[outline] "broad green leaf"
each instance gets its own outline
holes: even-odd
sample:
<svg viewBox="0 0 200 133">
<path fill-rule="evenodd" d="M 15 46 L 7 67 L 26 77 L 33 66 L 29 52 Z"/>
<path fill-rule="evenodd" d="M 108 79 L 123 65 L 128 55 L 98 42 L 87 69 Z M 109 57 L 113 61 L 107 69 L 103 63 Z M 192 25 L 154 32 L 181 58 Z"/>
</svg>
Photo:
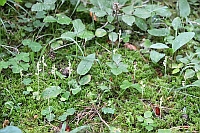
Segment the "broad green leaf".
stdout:
<svg viewBox="0 0 200 133">
<path fill-rule="evenodd" d="M 158 129 L 158 133 L 172 133 L 172 130 L 170 129 Z"/>
<path fill-rule="evenodd" d="M 78 37 L 82 38 L 80 39 L 90 40 L 95 37 L 94 36 L 94 35 L 92 31 L 85 30 L 83 31 L 78 33 Z"/>
<path fill-rule="evenodd" d="M 9 62 L 1 61 L 0 62 L 0 68 L 4 68 L 4 69 L 8 68 L 9 64 Z"/>
<path fill-rule="evenodd" d="M 172 74 L 176 74 L 176 73 L 180 72 L 180 68 L 175 68 L 172 72 Z"/>
<path fill-rule="evenodd" d="M 32 41 L 30 39 L 26 39 L 22 41 L 22 43 L 25 47 L 26 46 L 30 45 Z"/>
<path fill-rule="evenodd" d="M 155 43 L 157 44 L 153 44 L 149 47 L 152 48 L 157 49 L 161 49 L 170 48 L 168 46 L 162 43 Z"/>
<path fill-rule="evenodd" d="M 50 114 L 53 110 L 53 107 L 51 106 L 49 106 L 41 111 L 41 114 L 45 116 L 46 115 Z"/>
<path fill-rule="evenodd" d="M 133 14 L 138 17 L 141 18 L 145 19 L 150 17 L 151 15 L 151 13 L 145 9 L 143 8 L 137 8 Z"/>
<path fill-rule="evenodd" d="M 192 83 L 193 86 L 200 87 L 200 80 L 196 80 L 196 81 Z"/>
<path fill-rule="evenodd" d="M 152 112 L 150 111 L 146 111 L 144 114 L 144 118 L 150 118 L 152 116 Z"/>
<path fill-rule="evenodd" d="M 136 117 L 139 122 L 143 122 L 144 120 L 145 119 L 141 116 L 136 116 Z"/>
<path fill-rule="evenodd" d="M 64 101 L 65 101 L 69 99 L 70 93 L 71 92 L 67 91 L 65 92 L 61 95 L 61 99 L 59 100 Z"/>
<path fill-rule="evenodd" d="M 133 6 L 134 7 L 135 6 L 130 5 L 130 6 L 123 7 L 122 10 L 125 14 L 132 15 L 132 14 L 134 10 Z"/>
<path fill-rule="evenodd" d="M 121 133 L 121 130 L 118 128 L 110 126 L 109 128 L 110 132 L 111 133 Z"/>
<path fill-rule="evenodd" d="M 150 118 L 146 118 L 144 121 L 144 122 L 149 124 L 150 123 L 154 123 L 152 119 Z"/>
<path fill-rule="evenodd" d="M 137 84 L 132 84 L 132 87 L 139 91 L 141 94 L 143 90 L 143 89 L 140 84 L 136 83 Z"/>
<path fill-rule="evenodd" d="M 55 116 L 53 113 L 49 113 L 51 114 L 46 115 L 46 118 L 48 122 L 50 122 L 54 120 Z"/>
<path fill-rule="evenodd" d="M 28 45 L 29 49 L 30 47 L 33 52 L 37 52 L 40 51 L 40 50 L 42 47 L 40 43 L 34 42 L 32 42 Z"/>
<path fill-rule="evenodd" d="M 98 28 L 95 32 L 95 35 L 98 37 L 102 37 L 106 35 L 108 33 L 103 29 Z"/>
<path fill-rule="evenodd" d="M 129 80 L 124 80 L 122 83 L 122 85 L 120 85 L 120 88 L 124 90 L 132 86 L 134 84 L 128 81 Z"/>
<path fill-rule="evenodd" d="M 115 18 L 111 15 L 110 15 L 108 17 L 107 15 L 107 20 L 109 23 L 113 23 L 112 22 L 114 19 Z"/>
<path fill-rule="evenodd" d="M 77 19 L 72 21 L 75 33 L 77 33 L 81 32 L 85 30 L 85 26 L 80 19 Z"/>
<path fill-rule="evenodd" d="M 57 20 L 52 16 L 46 16 L 43 20 L 43 22 L 47 22 L 45 23 L 50 22 L 56 22 Z"/>
<path fill-rule="evenodd" d="M 79 64 L 77 68 L 77 73 L 80 75 L 85 75 L 91 68 L 95 59 L 95 53 L 89 55 L 88 56 L 83 58 Z"/>
<path fill-rule="evenodd" d="M 118 37 L 117 33 L 113 32 L 112 32 L 110 33 L 109 34 L 109 40 L 113 42 L 115 42 L 118 38 Z"/>
<path fill-rule="evenodd" d="M 114 54 L 112 57 L 112 59 L 117 65 L 122 61 L 121 54 Z"/>
<path fill-rule="evenodd" d="M 116 68 L 112 68 L 111 71 L 114 75 L 118 75 L 122 73 L 122 70 L 118 67 Z"/>
<path fill-rule="evenodd" d="M 26 78 L 25 79 L 24 78 L 22 82 L 24 85 L 28 85 L 33 81 L 29 78 Z"/>
<path fill-rule="evenodd" d="M 88 84 L 91 80 L 91 75 L 86 75 L 84 76 L 80 79 L 79 84 L 82 85 Z"/>
<path fill-rule="evenodd" d="M 132 26 L 135 21 L 135 17 L 130 15 L 122 15 L 122 19 L 124 22 L 130 26 Z"/>
<path fill-rule="evenodd" d="M 172 43 L 172 47 L 174 53 L 175 52 L 181 47 L 187 43 L 194 37 L 195 33 L 193 32 L 185 32 L 181 33 L 176 37 Z"/>
<path fill-rule="evenodd" d="M 117 68 L 117 65 L 113 62 L 106 62 L 106 66 L 107 65 L 111 68 Z"/>
<path fill-rule="evenodd" d="M 174 20 L 172 21 L 172 25 L 174 29 L 174 30 L 178 30 L 181 26 L 181 19 L 178 17 L 174 18 Z"/>
<path fill-rule="evenodd" d="M 192 69 L 187 69 L 185 72 L 184 78 L 186 79 L 191 78 L 195 76 L 195 71 Z"/>
<path fill-rule="evenodd" d="M 153 13 L 153 12 L 157 15 L 159 15 L 163 17 L 170 17 L 171 15 L 171 13 L 167 6 L 158 5 L 152 4 L 154 5 L 146 5 L 145 8 L 147 10 L 151 13 Z"/>
<path fill-rule="evenodd" d="M 150 53 L 150 57 L 153 62 L 157 63 L 157 62 L 161 60 L 159 59 L 162 59 L 165 55 L 165 54 L 157 52 L 157 51 L 152 50 Z"/>
<path fill-rule="evenodd" d="M 44 3 L 47 4 L 53 4 L 58 0 L 44 0 Z"/>
<path fill-rule="evenodd" d="M 172 130 L 170 129 L 158 129 L 158 133 L 172 133 Z"/>
<path fill-rule="evenodd" d="M 24 69 L 18 65 L 13 65 L 12 67 L 11 65 L 12 72 L 15 73 L 19 73 Z"/>
<path fill-rule="evenodd" d="M 64 24 L 69 25 L 71 21 L 71 20 L 72 19 L 67 16 L 63 14 L 56 14 L 57 18 L 57 23 L 62 24 Z"/>
<path fill-rule="evenodd" d="M 115 109 L 103 107 L 102 110 L 103 113 L 106 114 L 114 114 Z"/>
<path fill-rule="evenodd" d="M 16 59 L 19 60 L 21 60 L 25 62 L 29 62 L 29 53 L 27 53 L 21 52 L 21 53 L 16 55 Z"/>
<path fill-rule="evenodd" d="M 145 126 L 145 129 L 149 130 L 147 131 L 152 131 L 153 129 L 154 128 L 150 125 L 146 125 L 148 126 Z"/>
<path fill-rule="evenodd" d="M 90 127 L 88 126 L 82 126 L 78 127 L 69 132 L 70 133 L 79 133 L 81 131 L 85 131 L 83 130 Z"/>
<path fill-rule="evenodd" d="M 69 108 L 71 109 L 67 109 L 67 111 L 62 114 L 58 119 L 61 121 L 65 121 L 69 115 L 73 115 L 74 114 L 76 110 L 73 108 Z"/>
<path fill-rule="evenodd" d="M 67 40 L 71 41 L 72 40 L 68 38 L 70 38 L 74 39 L 76 35 L 74 32 L 66 31 L 68 32 L 63 33 L 61 36 L 61 37 L 66 39 Z"/>
<path fill-rule="evenodd" d="M 79 86 L 76 80 L 73 79 L 69 81 L 68 84 L 70 88 L 70 90 L 71 90 L 73 95 L 75 95 L 81 91 L 81 86 Z"/>
<path fill-rule="evenodd" d="M 161 28 L 159 29 L 155 29 L 147 30 L 150 35 L 157 36 L 166 36 L 170 34 L 170 30 L 167 28 Z"/>
<path fill-rule="evenodd" d="M 147 25 L 145 20 L 141 18 L 137 17 L 135 17 L 135 22 L 136 26 L 140 28 L 141 30 L 146 31 L 147 29 Z"/>
<path fill-rule="evenodd" d="M 180 15 L 181 17 L 185 17 L 189 16 L 190 12 L 190 6 L 187 0 L 178 0 L 179 6 Z"/>
<path fill-rule="evenodd" d="M 53 98 L 58 96 L 61 92 L 61 88 L 58 86 L 51 86 L 47 88 L 42 92 L 41 97 L 45 99 Z"/>
<path fill-rule="evenodd" d="M 120 62 L 118 65 L 118 69 L 119 67 L 122 71 L 123 72 L 128 72 L 128 68 L 127 70 L 128 66 L 129 65 L 122 63 L 124 62 Z"/>
<path fill-rule="evenodd" d="M 18 127 L 14 126 L 6 126 L 5 128 L 1 129 L 0 128 L 0 133 L 22 133 L 22 132 Z"/>
<path fill-rule="evenodd" d="M 37 3 L 35 4 L 31 7 L 31 11 L 39 11 L 50 10 L 51 8 L 52 7 L 48 4 L 41 3 Z"/>
<path fill-rule="evenodd" d="M 0 2 L 0 6 L 4 6 L 6 2 L 6 0 L 1 0 Z"/>
<path fill-rule="evenodd" d="M 108 14 L 106 12 L 102 10 L 99 10 L 95 12 L 95 15 L 98 17 L 103 17 Z"/>
</svg>

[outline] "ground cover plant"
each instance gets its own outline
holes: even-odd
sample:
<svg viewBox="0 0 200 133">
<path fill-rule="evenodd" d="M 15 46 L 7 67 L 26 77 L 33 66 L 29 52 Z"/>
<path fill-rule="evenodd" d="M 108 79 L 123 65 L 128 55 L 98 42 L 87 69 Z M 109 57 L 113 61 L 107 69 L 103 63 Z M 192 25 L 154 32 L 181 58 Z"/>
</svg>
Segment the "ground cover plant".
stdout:
<svg viewBox="0 0 200 133">
<path fill-rule="evenodd" d="M 0 133 L 4 133 L 13 132 L 18 133 L 25 132 L 30 133 L 41 132 L 64 133 L 69 132 L 73 133 L 84 132 L 88 133 L 105 132 L 115 133 L 150 132 L 167 133 L 178 132 L 199 132 L 200 130 L 200 50 L 200 13 L 199 9 L 200 3 L 198 0 L 171 0 L 159 1 L 149 0 L 145 1 L 141 0 L 48 0 L 31 0 L 27 1 L 15 0 L 0 0 L 0 53 L 0 101 L 1 105 L 0 116 L 1 125 Z"/>
</svg>

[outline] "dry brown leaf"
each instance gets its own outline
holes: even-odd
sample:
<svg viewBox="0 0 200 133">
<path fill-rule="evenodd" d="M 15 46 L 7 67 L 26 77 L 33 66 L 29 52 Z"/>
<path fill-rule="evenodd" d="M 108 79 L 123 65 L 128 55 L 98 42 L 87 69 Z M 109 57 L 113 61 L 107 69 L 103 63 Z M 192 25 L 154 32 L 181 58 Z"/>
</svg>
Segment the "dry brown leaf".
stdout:
<svg viewBox="0 0 200 133">
<path fill-rule="evenodd" d="M 3 124 L 3 128 L 4 128 L 9 125 L 10 121 L 9 123 L 9 120 L 4 120 Z"/>
<path fill-rule="evenodd" d="M 129 43 L 125 43 L 124 46 L 124 47 L 130 50 L 137 50 L 137 47 Z"/>
</svg>

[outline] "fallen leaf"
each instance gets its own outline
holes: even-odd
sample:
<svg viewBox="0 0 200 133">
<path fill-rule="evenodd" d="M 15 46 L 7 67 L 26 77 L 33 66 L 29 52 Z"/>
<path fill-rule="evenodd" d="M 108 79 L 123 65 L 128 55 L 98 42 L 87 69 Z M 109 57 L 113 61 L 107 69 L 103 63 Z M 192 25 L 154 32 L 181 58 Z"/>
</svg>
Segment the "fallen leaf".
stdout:
<svg viewBox="0 0 200 133">
<path fill-rule="evenodd" d="M 70 132 L 71 130 L 69 125 L 67 125 L 65 129 L 65 131 Z"/>
<path fill-rule="evenodd" d="M 137 47 L 129 43 L 125 43 L 124 46 L 124 47 L 130 50 L 137 50 Z"/>
<path fill-rule="evenodd" d="M 161 116 L 160 108 L 158 106 L 154 106 L 153 109 L 156 116 Z"/>
<path fill-rule="evenodd" d="M 4 128 L 9 125 L 10 121 L 9 123 L 9 120 L 4 120 L 3 124 L 3 128 Z"/>
<path fill-rule="evenodd" d="M 91 12 L 90 13 L 91 18 L 92 17 L 94 21 L 97 21 L 97 16 Z"/>
<path fill-rule="evenodd" d="M 38 117 L 38 115 L 34 115 L 34 119 L 37 119 Z"/>
</svg>

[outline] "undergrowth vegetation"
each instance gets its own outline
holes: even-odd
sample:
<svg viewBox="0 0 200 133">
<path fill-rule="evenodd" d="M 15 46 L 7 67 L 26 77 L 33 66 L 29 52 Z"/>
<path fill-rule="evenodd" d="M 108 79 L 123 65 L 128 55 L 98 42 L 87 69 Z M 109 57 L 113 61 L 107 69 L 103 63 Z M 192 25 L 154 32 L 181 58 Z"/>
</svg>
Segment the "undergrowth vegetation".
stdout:
<svg viewBox="0 0 200 133">
<path fill-rule="evenodd" d="M 27 1 L 15 0 L 0 0 L 0 64 L 0 96 L 1 100 L 0 121 L 2 124 L 0 133 L 5 133 L 12 132 L 19 133 L 23 132 L 32 133 L 43 133 L 47 132 L 62 133 L 68 132 L 73 133 L 84 132 L 89 133 L 108 132 L 112 133 L 153 132 L 163 133 L 194 132 L 200 132 L 200 18 L 200 2 L 197 0 L 171 0 L 159 1 L 149 0 L 145 1 L 141 0 L 31 0 Z"/>
</svg>

